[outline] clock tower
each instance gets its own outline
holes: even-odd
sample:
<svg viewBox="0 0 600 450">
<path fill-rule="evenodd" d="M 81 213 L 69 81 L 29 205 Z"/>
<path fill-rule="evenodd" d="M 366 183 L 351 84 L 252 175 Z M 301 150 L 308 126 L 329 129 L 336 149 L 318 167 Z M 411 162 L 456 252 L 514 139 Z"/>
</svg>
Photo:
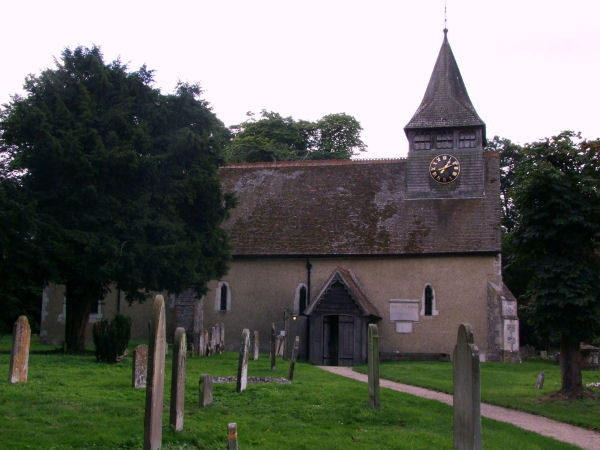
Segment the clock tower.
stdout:
<svg viewBox="0 0 600 450">
<path fill-rule="evenodd" d="M 475 198 L 484 196 L 484 172 L 483 149 L 485 145 L 485 123 L 481 120 L 471 102 L 447 38 L 447 29 L 444 29 L 444 39 L 423 99 L 416 112 L 404 129 L 409 142 L 406 179 L 406 195 L 408 199 L 458 198 Z"/>
</svg>

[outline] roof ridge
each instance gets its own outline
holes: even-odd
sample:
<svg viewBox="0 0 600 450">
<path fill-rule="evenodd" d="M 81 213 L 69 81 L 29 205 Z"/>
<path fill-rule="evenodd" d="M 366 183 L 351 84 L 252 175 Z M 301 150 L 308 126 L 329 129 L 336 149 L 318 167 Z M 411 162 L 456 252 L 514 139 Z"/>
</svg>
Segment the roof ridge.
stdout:
<svg viewBox="0 0 600 450">
<path fill-rule="evenodd" d="M 268 162 L 236 163 L 228 164 L 219 167 L 228 169 L 235 168 L 263 168 L 286 167 L 299 167 L 322 166 L 335 166 L 350 165 L 373 164 L 380 164 L 400 162 L 407 160 L 404 157 L 400 158 L 375 158 L 351 160 L 321 160 L 299 161 L 280 161 Z"/>
</svg>

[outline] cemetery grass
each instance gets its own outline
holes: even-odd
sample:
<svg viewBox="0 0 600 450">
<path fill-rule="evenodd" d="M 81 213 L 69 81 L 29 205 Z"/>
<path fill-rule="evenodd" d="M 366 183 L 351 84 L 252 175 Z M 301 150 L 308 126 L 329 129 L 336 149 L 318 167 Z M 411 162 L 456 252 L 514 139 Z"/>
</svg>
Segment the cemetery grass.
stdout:
<svg viewBox="0 0 600 450">
<path fill-rule="evenodd" d="M 198 407 L 198 380 L 203 372 L 218 376 L 236 375 L 238 354 L 230 352 L 208 358 L 187 358 L 184 431 L 176 433 L 168 428 L 171 359 L 171 348 L 165 369 L 165 408 L 163 412 L 163 448 L 227 448 L 227 423 L 237 422 L 240 448 L 275 449 L 300 449 L 304 448 L 337 449 L 408 448 L 413 449 L 452 448 L 452 410 L 447 405 L 383 389 L 381 393 L 382 411 L 375 411 L 367 407 L 367 385 L 328 373 L 305 363 L 297 362 L 293 384 L 248 384 L 247 391 L 235 393 L 235 383 L 213 385 L 214 402 L 206 408 Z M 145 396 L 145 390 L 131 388 L 132 357 L 127 357 L 118 364 L 97 363 L 93 355 L 49 354 L 30 354 L 28 382 L 19 384 L 0 383 L 0 412 L 3 422 L 0 432 L 0 448 L 102 448 L 133 449 L 142 448 Z M 483 419 L 483 440 L 486 448 L 560 449 L 573 447 L 503 423 Z M 259 361 L 249 361 L 249 376 L 286 377 L 290 362 L 277 358 L 277 370 L 271 372 L 268 355 L 261 354 Z M 1 353 L 0 366 L 8 374 L 9 354 Z"/>
<path fill-rule="evenodd" d="M 561 388 L 560 366 L 551 360 L 531 359 L 519 364 L 508 364 L 487 362 L 480 365 L 481 400 L 483 402 L 519 410 L 543 416 L 563 422 L 600 431 L 600 389 L 590 387 L 591 398 L 569 401 L 558 399 L 552 395 Z M 385 362 L 380 365 L 380 378 L 452 394 L 452 364 L 448 362 Z M 600 382 L 600 371 L 588 370 L 582 372 L 583 383 Z M 535 389 L 537 377 L 542 370 L 545 374 L 543 389 Z M 357 371 L 367 373 L 366 365 L 353 368 Z"/>
</svg>

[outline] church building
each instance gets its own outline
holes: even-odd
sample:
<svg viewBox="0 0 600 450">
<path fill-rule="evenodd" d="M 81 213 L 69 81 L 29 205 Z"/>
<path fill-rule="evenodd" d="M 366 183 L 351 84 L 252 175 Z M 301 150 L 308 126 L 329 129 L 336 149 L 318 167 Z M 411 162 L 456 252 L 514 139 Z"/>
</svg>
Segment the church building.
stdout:
<svg viewBox="0 0 600 450">
<path fill-rule="evenodd" d="M 483 360 L 509 360 L 518 350 L 518 324 L 515 299 L 501 281 L 500 187 L 499 154 L 485 151 L 485 126 L 472 105 L 444 30 L 444 39 L 423 100 L 404 129 L 409 147 L 407 158 L 384 160 L 343 160 L 233 164 L 219 169 L 224 191 L 236 193 L 238 205 L 226 223 L 233 249 L 232 267 L 223 279 L 212 282 L 203 303 L 203 324 L 224 323 L 229 335 L 238 336 L 243 328 L 258 330 L 263 338 L 262 349 L 266 352 L 271 322 L 290 336 L 300 335 L 302 355 L 314 364 L 350 365 L 366 362 L 368 323 L 378 323 L 382 358 L 419 357 L 442 357 L 451 354 L 459 324 L 470 322 Z M 237 340 L 227 340 L 230 348 L 237 348 Z"/>
<path fill-rule="evenodd" d="M 226 348 L 237 351 L 242 329 L 259 330 L 262 352 L 268 352 L 272 323 L 287 336 L 288 345 L 297 334 L 301 341 L 300 357 L 320 365 L 351 365 L 367 361 L 367 328 L 370 323 L 378 324 L 381 359 L 446 358 L 451 354 L 460 323 L 471 323 L 482 360 L 509 360 L 517 356 L 519 347 L 516 300 L 503 284 L 501 269 L 500 187 L 499 154 L 485 151 L 486 129 L 471 102 L 444 30 L 443 42 L 421 104 L 404 129 L 409 144 L 406 159 L 303 161 L 234 164 L 219 168 L 223 191 L 235 193 L 238 203 L 225 224 L 234 254 L 227 276 L 209 283 L 209 292 L 201 300 L 185 294 L 168 302 L 170 328 L 185 326 L 190 339 L 193 327 L 209 327 L 223 322 L 226 332 Z M 62 309 L 52 308 L 50 298 L 60 294 L 47 291 L 41 332 L 49 341 Z M 120 310 L 134 319 L 133 338 L 146 329 L 147 315 L 138 304 L 130 315 L 126 306 Z M 115 294 L 104 302 L 104 311 L 114 310 Z"/>
</svg>

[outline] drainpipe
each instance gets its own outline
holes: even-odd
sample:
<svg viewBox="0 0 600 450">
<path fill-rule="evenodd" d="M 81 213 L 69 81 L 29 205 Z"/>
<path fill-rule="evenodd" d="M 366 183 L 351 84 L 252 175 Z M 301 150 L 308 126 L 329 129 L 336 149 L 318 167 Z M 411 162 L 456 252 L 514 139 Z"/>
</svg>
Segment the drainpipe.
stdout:
<svg viewBox="0 0 600 450">
<path fill-rule="evenodd" d="M 311 272 L 312 266 L 308 257 L 306 261 L 307 277 L 307 309 L 311 302 Z M 306 357 L 307 361 L 310 361 L 310 320 L 307 316 L 306 325 L 306 337 L 305 341 L 306 351 Z"/>
</svg>

